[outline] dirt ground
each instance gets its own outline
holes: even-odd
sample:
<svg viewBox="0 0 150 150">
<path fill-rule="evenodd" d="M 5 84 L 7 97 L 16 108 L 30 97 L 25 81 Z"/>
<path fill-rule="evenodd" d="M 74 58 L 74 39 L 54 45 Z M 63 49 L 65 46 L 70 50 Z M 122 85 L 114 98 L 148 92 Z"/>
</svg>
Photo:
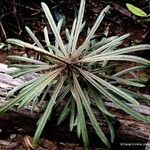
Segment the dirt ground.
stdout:
<svg viewBox="0 0 150 150">
<path fill-rule="evenodd" d="M 30 141 L 31 137 L 30 136 L 26 136 L 15 134 L 13 134 L 9 136 L 9 138 L 1 140 L 0 138 L 0 150 L 33 150 L 33 147 Z M 60 142 L 52 141 L 42 138 L 39 142 L 37 147 L 34 148 L 37 150 L 84 150 L 84 148 L 79 144 L 70 143 L 66 143 Z M 108 150 L 105 148 L 106 149 L 102 148 L 89 148 L 92 150 Z"/>
</svg>

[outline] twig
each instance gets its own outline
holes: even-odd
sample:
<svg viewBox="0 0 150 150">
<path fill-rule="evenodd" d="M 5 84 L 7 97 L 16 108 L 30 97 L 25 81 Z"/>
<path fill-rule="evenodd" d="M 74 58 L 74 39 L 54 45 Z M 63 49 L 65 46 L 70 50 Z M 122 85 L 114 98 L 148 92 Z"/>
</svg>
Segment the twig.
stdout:
<svg viewBox="0 0 150 150">
<path fill-rule="evenodd" d="M 16 4 L 15 0 L 13 0 L 13 6 L 15 7 L 13 7 L 15 14 L 17 24 L 19 32 L 19 36 L 20 35 L 22 31 L 20 26 L 20 22 L 17 14 Z"/>
<path fill-rule="evenodd" d="M 0 26 L 3 34 L 5 38 L 6 40 L 7 38 L 7 36 L 5 30 L 1 21 L 0 22 Z"/>
</svg>

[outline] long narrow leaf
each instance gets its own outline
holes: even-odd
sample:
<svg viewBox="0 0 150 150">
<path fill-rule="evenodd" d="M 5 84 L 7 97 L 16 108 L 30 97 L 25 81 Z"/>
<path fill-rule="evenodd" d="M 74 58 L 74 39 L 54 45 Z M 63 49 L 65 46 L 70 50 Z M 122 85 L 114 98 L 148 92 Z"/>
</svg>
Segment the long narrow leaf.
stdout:
<svg viewBox="0 0 150 150">
<path fill-rule="evenodd" d="M 140 104 L 132 97 L 123 91 L 107 82 L 101 78 L 91 73 L 90 73 L 87 71 L 80 70 L 80 71 L 82 74 L 90 76 L 92 78 L 105 87 L 109 89 L 125 99 L 131 103 L 135 104 L 136 105 Z"/>
<path fill-rule="evenodd" d="M 97 134 L 105 144 L 109 147 L 110 147 L 110 145 L 105 135 L 99 125 L 97 121 L 95 116 L 94 115 L 92 110 L 89 104 L 90 103 L 88 103 L 83 91 L 82 90 L 77 79 L 75 75 L 74 76 L 74 80 L 76 88 L 76 89 L 82 100 L 82 102 L 88 115 L 93 127 L 94 127 L 95 130 Z"/>
<path fill-rule="evenodd" d="M 73 23 L 71 32 L 70 36 L 67 50 L 69 51 L 67 52 L 71 52 L 71 49 L 74 35 L 76 24 L 77 20 L 76 17 Z"/>
<path fill-rule="evenodd" d="M 116 45 L 120 44 L 122 41 L 123 40 L 129 36 L 131 34 L 126 34 L 122 36 L 117 38 L 110 42 L 106 44 L 105 44 L 92 52 L 85 56 L 83 59 L 86 58 L 88 58 L 92 56 L 96 55 L 101 52 L 107 48 L 109 48 Z"/>
<path fill-rule="evenodd" d="M 119 88 L 127 93 L 133 97 L 138 100 L 147 100 L 147 98 L 143 95 L 140 93 L 134 92 L 130 90 L 123 88 L 119 87 Z"/>
<path fill-rule="evenodd" d="M 79 35 L 82 23 L 84 13 L 85 7 L 85 0 L 81 0 L 79 11 L 77 20 L 76 29 L 75 27 L 75 32 L 72 44 L 72 51 L 73 53 L 76 49 L 77 42 Z"/>
<path fill-rule="evenodd" d="M 23 99 L 21 103 L 19 104 L 18 109 L 22 108 L 23 107 L 28 104 L 28 103 L 34 99 L 38 96 L 41 95 L 42 91 L 44 90 L 46 86 L 52 84 L 52 81 L 58 76 L 60 72 L 58 72 L 60 71 L 56 72 L 53 74 L 48 75 L 46 79 L 45 77 L 44 81 L 43 79 L 39 82 L 37 82 L 36 86 L 34 83 L 34 87 L 32 86 L 27 89 L 29 92 L 26 92 L 26 96 L 25 94 L 22 98 Z"/>
<path fill-rule="evenodd" d="M 50 99 L 45 111 L 40 120 L 34 136 L 34 139 L 33 140 L 35 144 L 38 140 L 42 132 L 49 117 L 51 113 L 57 97 L 63 85 L 65 79 L 63 76 L 60 81 L 54 90 L 54 92 L 51 98 L 52 99 Z"/>
<path fill-rule="evenodd" d="M 64 58 L 62 57 L 64 57 L 61 51 L 56 47 L 52 45 L 48 45 L 50 46 L 48 48 L 52 50 L 56 56 Z"/>
<path fill-rule="evenodd" d="M 52 68 L 51 64 L 50 66 L 48 65 L 46 66 L 45 64 L 44 68 L 42 65 L 42 67 L 34 68 L 30 68 L 27 70 L 21 70 L 20 72 L 16 73 L 13 74 L 12 72 L 11 74 L 14 78 L 24 75 L 28 73 L 37 72 L 39 72 L 51 69 Z"/>
<path fill-rule="evenodd" d="M 38 102 L 39 107 L 43 102 L 46 96 L 50 90 L 50 89 L 52 85 L 51 81 L 47 86 L 43 93 L 42 98 L 41 97 L 39 104 Z M 51 84 L 50 85 L 50 83 L 51 83 Z"/>
<path fill-rule="evenodd" d="M 115 104 L 121 109 L 125 111 L 126 113 L 131 115 L 132 116 L 137 119 L 145 122 L 150 123 L 150 119 L 147 117 L 136 111 L 132 108 L 126 104 L 110 93 L 99 84 L 95 81 L 90 76 L 86 74 L 83 74 L 84 77 L 101 93 L 107 98 Z"/>
<path fill-rule="evenodd" d="M 139 87 L 145 87 L 145 85 L 144 84 L 137 81 L 136 81 L 129 79 L 125 79 L 118 77 L 113 76 L 103 75 L 103 77 L 109 79 L 117 81 L 115 82 L 118 83 L 130 86 Z"/>
<path fill-rule="evenodd" d="M 60 115 L 58 119 L 57 125 L 61 124 L 65 119 L 68 115 L 70 111 L 71 110 L 69 104 L 70 106 L 70 101 L 68 101 Z"/>
<path fill-rule="evenodd" d="M 26 70 L 31 68 L 35 69 L 34 68 L 44 67 L 45 65 L 45 64 L 41 65 L 42 64 L 9 64 L 8 67 L 13 67 L 21 69 L 26 69 Z M 47 65 L 48 64 L 46 64 L 46 65 Z"/>
<path fill-rule="evenodd" d="M 33 45 L 22 41 L 17 39 L 7 39 L 7 43 L 13 44 L 26 48 L 28 48 L 42 54 L 50 57 L 56 59 L 54 60 L 58 60 L 62 62 L 66 63 L 66 59 L 65 61 L 62 57 L 56 57 L 58 56 L 54 55 L 47 51 Z"/>
<path fill-rule="evenodd" d="M 92 93 L 92 98 L 93 98 L 96 104 L 100 111 L 101 111 L 105 114 L 111 117 L 115 117 L 115 115 L 109 112 L 106 107 L 104 103 L 101 95 L 97 95 L 99 94 L 93 90 L 92 91 L 93 95 Z"/>
<path fill-rule="evenodd" d="M 71 108 L 70 112 L 71 110 L 70 119 L 70 124 L 69 122 L 70 131 L 72 131 L 74 126 L 75 118 L 75 103 L 73 99 L 71 101 Z"/>
<path fill-rule="evenodd" d="M 47 64 L 41 61 L 37 60 L 36 60 L 29 58 L 21 56 L 13 55 L 11 55 L 7 57 L 8 59 L 16 61 L 20 61 L 24 62 L 33 63 L 38 65 L 42 65 Z"/>
<path fill-rule="evenodd" d="M 117 50 L 112 52 L 102 53 L 99 55 L 104 56 L 117 55 L 129 53 L 139 51 L 146 50 L 150 50 L 150 45 L 148 44 L 139 44 L 141 45 L 136 45 L 124 48 L 120 49 Z"/>
<path fill-rule="evenodd" d="M 136 67 L 131 67 L 127 69 L 117 72 L 118 73 L 113 74 L 113 76 L 118 77 L 116 76 L 121 76 L 128 73 L 136 71 L 143 70 L 149 67 L 147 66 L 134 66 Z"/>
<path fill-rule="evenodd" d="M 83 141 L 85 148 L 88 148 L 89 146 L 89 142 L 87 130 L 86 125 L 85 118 L 82 105 L 81 101 L 82 101 L 79 96 L 75 86 L 75 84 L 72 90 L 71 88 L 72 95 L 76 102 L 77 106 L 77 112 L 78 110 L 77 115 L 78 113 L 77 117 L 78 115 L 77 120 L 77 126 L 79 130 L 76 131 L 80 131 L 81 130 Z"/>
<path fill-rule="evenodd" d="M 66 86 L 65 88 L 64 86 L 62 90 L 61 90 L 57 99 L 57 102 L 55 106 L 56 108 L 63 99 L 64 101 L 64 99 L 70 91 L 70 86 Z"/>
<path fill-rule="evenodd" d="M 64 55 L 64 56 L 68 57 L 67 54 L 66 50 L 60 35 L 59 33 L 56 25 L 52 15 L 48 7 L 45 3 L 42 2 L 41 4 L 45 14 L 50 25 L 53 32 L 58 43 L 61 50 Z"/>
<path fill-rule="evenodd" d="M 59 33 L 60 33 L 63 22 L 63 19 L 60 19 L 57 25 L 58 34 Z M 59 46 L 58 41 L 57 43 L 57 38 L 55 41 L 55 47 L 58 48 Z"/>
<path fill-rule="evenodd" d="M 103 38 L 101 41 L 97 42 L 91 47 L 90 48 L 89 52 L 90 51 L 94 51 L 94 50 L 99 48 L 99 47 L 112 41 L 118 38 L 118 36 L 114 36 L 107 38 Z"/>
<path fill-rule="evenodd" d="M 32 100 L 37 94 L 38 96 L 38 92 L 42 92 L 42 88 L 41 91 L 37 89 L 41 88 L 40 87 L 40 85 L 44 83 L 44 87 L 45 86 L 50 82 L 56 77 L 59 75 L 61 70 L 56 70 L 52 72 L 50 72 L 50 73 L 39 77 L 36 81 L 37 82 L 32 82 L 34 83 L 30 84 L 21 90 L 18 96 L 10 101 L 2 108 L 1 112 L 5 112 L 6 111 L 11 107 L 12 107 L 17 103 L 21 101 L 22 101 L 22 104 L 20 104 L 19 108 L 23 107 L 24 105 L 25 104 Z M 34 91 L 37 90 L 36 92 Z"/>
<path fill-rule="evenodd" d="M 17 86 L 14 88 L 9 92 L 8 93 L 6 97 L 6 99 L 7 99 L 12 96 L 14 95 L 14 93 L 27 86 L 32 83 L 36 81 L 38 77 L 36 78 L 35 78 L 27 82 L 26 82 L 21 85 Z"/>
<path fill-rule="evenodd" d="M 25 87 L 24 89 L 20 90 L 23 91 L 24 91 L 26 92 L 24 93 L 22 93 L 20 92 L 19 96 L 15 97 L 17 98 L 11 98 L 8 103 L 7 103 L 0 109 L 0 113 L 2 113 L 2 114 L 8 110 L 20 101 L 23 99 L 21 99 L 23 95 L 24 96 L 27 92 L 28 94 L 29 90 L 27 91 L 25 91 Z M 47 75 L 43 75 L 43 76 L 38 78 L 36 83 L 35 81 L 34 83 L 33 81 L 33 85 L 37 84 L 38 81 L 42 80 L 40 79 L 44 79 L 48 76 Z"/>
<path fill-rule="evenodd" d="M 68 42 L 70 38 L 70 33 L 68 29 L 66 27 L 65 34 L 66 35 Z"/>
<path fill-rule="evenodd" d="M 87 43 L 88 43 L 95 33 L 95 32 L 99 26 L 104 17 L 106 12 L 109 10 L 110 6 L 108 6 L 104 8 L 101 12 L 96 21 L 91 30 L 89 34 L 82 45 L 81 45 L 75 53 L 75 55 L 74 53 L 75 57 L 81 54 L 85 47 Z"/>
<path fill-rule="evenodd" d="M 30 29 L 30 28 L 26 26 L 25 28 L 30 36 L 37 46 L 41 48 L 41 49 L 45 49 L 44 48 L 37 38 L 34 34 Z"/>
<path fill-rule="evenodd" d="M 52 45 L 50 43 L 48 32 L 48 30 L 46 26 L 44 29 L 44 34 L 46 45 L 47 46 L 50 53 L 53 54 L 53 52 L 51 48 L 48 46 Z"/>
<path fill-rule="evenodd" d="M 146 65 L 150 65 L 150 61 L 146 59 L 140 57 L 129 55 L 119 55 L 115 56 L 111 55 L 113 56 L 95 56 L 87 58 L 81 59 L 80 62 L 98 62 L 106 60 L 112 60 L 125 61 L 129 61 L 139 63 Z"/>
<path fill-rule="evenodd" d="M 81 134 L 81 125 L 79 115 L 81 114 L 77 114 L 76 120 L 77 130 L 77 135 L 80 140 Z M 84 141 L 84 143 L 85 143 L 85 142 Z"/>
<path fill-rule="evenodd" d="M 111 143 L 113 143 L 115 139 L 115 130 L 112 123 L 104 113 L 103 115 L 107 122 L 110 132 L 111 139 Z"/>
<path fill-rule="evenodd" d="M 102 54 L 105 53 L 110 52 L 114 50 L 115 50 L 115 49 L 117 45 L 117 43 L 113 48 L 113 46 L 110 48 L 108 48 L 102 52 Z M 105 60 L 102 64 L 102 67 L 105 67 L 107 65 L 108 61 L 109 60 Z"/>
</svg>

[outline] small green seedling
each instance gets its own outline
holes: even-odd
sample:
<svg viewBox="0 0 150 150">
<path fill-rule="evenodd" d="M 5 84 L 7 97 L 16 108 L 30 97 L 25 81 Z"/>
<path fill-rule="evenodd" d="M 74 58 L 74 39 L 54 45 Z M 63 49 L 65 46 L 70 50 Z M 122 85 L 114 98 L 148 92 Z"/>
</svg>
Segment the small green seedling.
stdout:
<svg viewBox="0 0 150 150">
<path fill-rule="evenodd" d="M 150 14 L 148 14 L 139 8 L 131 4 L 127 3 L 126 5 L 129 11 L 133 13 L 135 15 L 141 17 L 149 17 L 150 15 Z"/>
</svg>

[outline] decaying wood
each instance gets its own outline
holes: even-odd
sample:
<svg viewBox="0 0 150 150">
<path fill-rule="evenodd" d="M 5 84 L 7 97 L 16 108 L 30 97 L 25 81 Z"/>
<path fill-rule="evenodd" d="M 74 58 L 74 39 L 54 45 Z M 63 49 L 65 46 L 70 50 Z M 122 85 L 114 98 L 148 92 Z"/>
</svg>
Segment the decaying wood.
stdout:
<svg viewBox="0 0 150 150">
<path fill-rule="evenodd" d="M 150 124 L 146 124 L 142 122 L 135 120 L 121 111 L 120 111 L 114 108 L 116 107 L 111 103 L 106 103 L 107 106 L 113 111 L 115 111 L 115 113 L 119 122 L 119 124 L 116 128 L 116 144 L 119 144 L 125 142 L 139 142 L 146 143 L 148 140 L 150 136 Z M 35 113 L 30 114 L 32 113 L 27 109 L 18 112 L 14 110 L 12 110 L 0 117 L 0 128 L 3 132 L 0 132 L 0 136 L 5 135 L 6 133 L 10 134 L 11 133 L 20 133 L 33 135 L 36 128 L 36 123 L 38 120 L 40 115 Z M 4 105 L 5 103 L 5 98 L 8 92 L 13 88 L 25 82 L 26 81 L 38 76 L 37 74 L 28 75 L 15 79 L 5 73 L 11 69 L 16 69 L 14 68 L 10 68 L 8 69 L 6 65 L 2 64 L 0 64 L 0 106 Z M 55 126 L 52 122 L 48 122 L 44 131 L 43 136 L 50 139 L 54 139 L 54 137 L 58 140 L 65 140 L 71 141 L 73 142 L 78 141 L 75 133 L 71 133 L 66 130 L 64 131 L 60 128 Z M 144 114 L 149 115 L 150 115 L 150 107 L 141 105 L 136 108 L 136 110 Z M 106 123 L 99 115 L 98 117 L 99 122 L 102 126 L 105 133 L 108 133 L 108 131 Z M 95 137 L 93 141 L 93 135 L 94 137 L 96 136 L 92 133 L 90 134 L 91 138 L 91 141 L 96 142 Z"/>
</svg>

